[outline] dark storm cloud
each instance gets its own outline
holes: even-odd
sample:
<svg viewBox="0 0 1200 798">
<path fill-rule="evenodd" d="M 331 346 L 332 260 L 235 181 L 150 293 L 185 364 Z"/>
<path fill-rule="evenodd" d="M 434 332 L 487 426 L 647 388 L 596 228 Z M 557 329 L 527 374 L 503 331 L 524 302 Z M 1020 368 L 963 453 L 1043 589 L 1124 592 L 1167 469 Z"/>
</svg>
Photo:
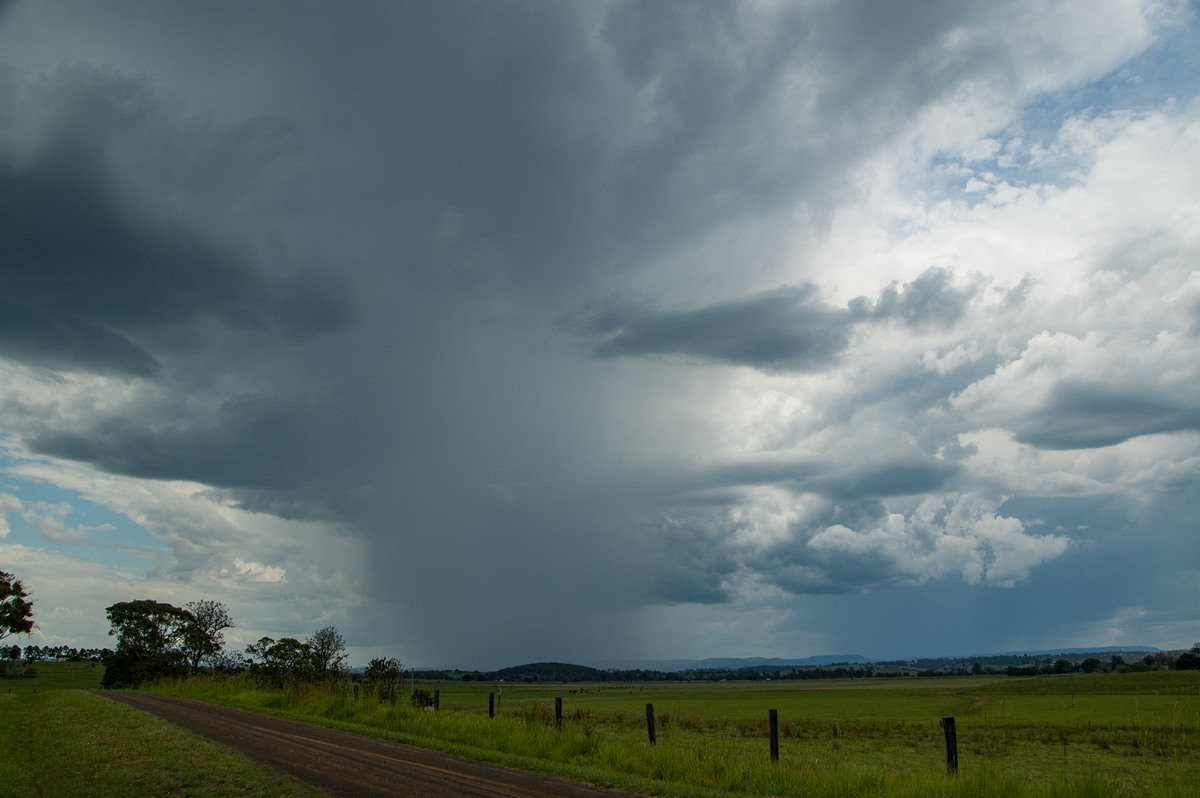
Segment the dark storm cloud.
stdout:
<svg viewBox="0 0 1200 798">
<path fill-rule="evenodd" d="M 741 260 L 726 265 L 727 293 L 700 308 L 682 305 L 669 284 L 643 304 L 620 302 L 571 322 L 597 357 L 582 359 L 549 320 L 616 292 L 711 234 L 750 221 L 784 219 L 794 235 L 820 239 L 839 204 L 864 189 L 860 168 L 945 100 L 1020 101 L 1024 54 L 1000 40 L 994 3 L 735 3 L 353 2 L 154 4 L 114 2 L 23 6 L 21 35 L 46 37 L 27 59 L 81 59 L 151 78 L 183 102 L 166 109 L 144 91 L 93 78 L 26 115 L 63 113 L 34 156 L 0 161 L 0 231 L 34 213 L 45 233 L 0 235 L 0 257 L 16 288 L 0 292 L 0 355 L 152 379 L 120 384 L 129 394 L 100 407 L 11 416 L 32 448 L 115 472 L 223 486 L 248 509 L 339 521 L 363 542 L 368 578 L 346 589 L 369 597 L 352 614 L 356 643 L 431 651 L 435 665 L 463 666 L 614 652 L 639 609 L 654 601 L 715 604 L 744 600 L 738 578 L 805 593 L 868 589 L 916 579 L 925 552 L 889 538 L 857 557 L 851 545 L 893 520 L 885 499 L 947 489 L 958 468 L 919 454 L 905 459 L 888 436 L 990 365 L 967 364 L 935 381 L 910 364 L 856 386 L 811 422 L 835 429 L 872 401 L 882 439 L 849 451 L 772 459 L 770 452 L 728 453 L 728 431 L 706 421 L 708 395 L 678 391 L 680 369 L 650 369 L 619 358 L 743 365 L 773 374 L 836 368 L 862 331 L 946 329 L 962 321 L 976 293 L 935 268 L 902 285 L 889 267 L 848 306 L 833 306 L 809 283 L 753 294 L 740 283 Z M 263 184 L 264 162 L 291 146 L 295 181 Z M 797 264 L 785 280 L 804 281 L 837 264 Z M 839 524 L 850 532 L 822 551 L 807 542 Z M 782 541 L 764 544 L 752 514 L 762 511 Z M 276 116 L 294 138 L 237 119 Z M 814 496 L 819 509 L 791 523 L 774 523 Z M 314 251 L 315 278 L 302 276 L 293 253 Z M 768 234 L 746 261 L 783 246 Z M 358 287 L 353 326 L 343 285 Z M 694 369 L 687 376 L 718 383 L 716 370 Z M 781 448 L 808 450 L 801 436 Z"/>
<path fill-rule="evenodd" d="M 660 311 L 651 307 L 615 304 L 604 312 L 573 319 L 568 325 L 586 335 L 606 338 L 592 349 L 596 357 L 678 357 L 690 362 L 746 365 L 768 372 L 821 370 L 836 364 L 841 354 L 850 346 L 854 325 L 862 323 L 882 323 L 894 320 L 911 327 L 948 326 L 961 318 L 975 291 L 955 286 L 951 272 L 933 267 L 902 287 L 895 282 L 883 289 L 875 302 L 861 296 L 851 301 L 847 308 L 838 308 L 819 301 L 817 288 L 811 284 L 783 287 L 747 298 L 683 311 Z"/>
<path fill-rule="evenodd" d="M 0 344 L 5 354 L 31 363 L 151 376 L 159 370 L 159 362 L 147 349 L 150 341 L 179 336 L 179 328 L 197 328 L 207 320 L 246 330 L 275 330 L 289 337 L 327 331 L 345 324 L 349 311 L 328 280 L 271 280 L 256 271 L 254 265 L 179 223 L 161 221 L 119 202 L 94 148 L 49 148 L 32 165 L 0 165 L 0 262 L 4 263 L 5 289 L 0 301 Z"/>
<path fill-rule="evenodd" d="M 830 365 L 849 344 L 848 330 L 849 314 L 817 302 L 815 286 L 780 288 L 746 300 L 722 303 L 691 311 L 669 312 L 644 312 L 616 309 L 595 320 L 593 326 L 597 333 L 611 336 L 593 349 L 597 357 L 633 356 L 680 356 L 694 361 L 740 364 L 770 370 L 810 370 Z"/>
<path fill-rule="evenodd" d="M 909 460 L 880 464 L 854 464 L 845 468 L 843 473 L 820 479 L 815 482 L 823 494 L 840 500 L 913 495 L 941 491 L 957 471 L 956 467 L 937 460 L 927 458 L 925 462 Z"/>
<path fill-rule="evenodd" d="M 694 508 L 677 508 L 654 526 L 654 546 L 661 550 L 652 573 L 653 581 L 652 598 L 658 601 L 707 604 L 718 604 L 732 601 L 736 595 L 728 581 L 737 573 L 740 566 L 736 555 L 727 542 L 731 529 L 728 524 L 723 524 L 710 512 Z"/>
<path fill-rule="evenodd" d="M 691 238 L 718 219 L 740 218 L 801 199 L 818 215 L 841 199 L 847 190 L 841 169 L 912 121 L 912 114 L 956 84 L 988 70 L 1006 54 L 986 46 L 965 47 L 952 58 L 935 46 L 945 33 L 978 20 L 983 5 L 959 3 L 785 4 L 765 12 L 743 4 L 615 2 L 605 17 L 604 39 L 612 48 L 614 62 L 628 84 L 644 93 L 648 106 L 633 115 L 639 122 L 611 183 L 621 203 L 616 208 L 628 243 L 650 235 L 657 246 Z"/>
<path fill-rule="evenodd" d="M 212 416 L 196 413 L 172 421 L 170 412 L 146 408 L 152 424 L 129 416 L 100 420 L 82 431 L 46 430 L 32 436 L 31 443 L 37 450 L 52 456 L 93 463 L 108 472 L 154 479 L 186 479 L 219 487 L 243 488 L 246 492 L 300 489 L 312 471 L 305 463 L 326 453 L 315 451 L 313 441 L 295 432 L 316 422 L 311 409 L 299 404 L 289 406 L 280 398 L 239 397 L 223 404 Z"/>
<path fill-rule="evenodd" d="M 1046 404 L 1016 425 L 1015 440 L 1045 449 L 1080 449 L 1112 446 L 1142 435 L 1200 429 L 1200 412 L 1195 401 L 1187 401 L 1186 397 L 1153 396 L 1134 388 L 1100 384 L 1080 379 L 1059 382 L 1052 391 Z"/>
</svg>

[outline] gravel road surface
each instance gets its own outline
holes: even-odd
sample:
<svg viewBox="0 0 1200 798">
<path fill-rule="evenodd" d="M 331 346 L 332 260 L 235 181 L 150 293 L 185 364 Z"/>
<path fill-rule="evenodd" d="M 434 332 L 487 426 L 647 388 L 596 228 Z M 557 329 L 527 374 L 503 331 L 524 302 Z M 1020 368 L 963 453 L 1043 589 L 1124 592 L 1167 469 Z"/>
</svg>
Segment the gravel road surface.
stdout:
<svg viewBox="0 0 1200 798">
<path fill-rule="evenodd" d="M 153 714 L 238 751 L 248 757 L 324 790 L 328 795 L 361 798 L 404 796 L 414 798 L 445 798 L 449 796 L 548 798 L 634 798 L 627 794 L 484 763 L 344 732 L 188 699 L 140 692 L 106 691 L 96 693 Z"/>
</svg>

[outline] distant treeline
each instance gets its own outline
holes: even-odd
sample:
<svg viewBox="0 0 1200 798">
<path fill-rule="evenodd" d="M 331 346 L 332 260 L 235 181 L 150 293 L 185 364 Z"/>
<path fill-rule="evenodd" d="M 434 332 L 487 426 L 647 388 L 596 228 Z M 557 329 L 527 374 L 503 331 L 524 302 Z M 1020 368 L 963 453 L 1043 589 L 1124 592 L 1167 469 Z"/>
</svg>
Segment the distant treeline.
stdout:
<svg viewBox="0 0 1200 798">
<path fill-rule="evenodd" d="M 26 662 L 53 661 L 99 661 L 107 654 L 112 654 L 111 650 L 107 649 L 87 648 L 79 649 L 63 645 L 57 646 L 38 646 L 34 645 L 22 647 L 17 645 L 0 646 L 0 659 L 7 660 L 22 660 Z"/>
<path fill-rule="evenodd" d="M 1199 643 L 1189 652 L 1102 651 L 1065 653 L 1051 656 L 1014 654 L 988 657 L 942 658 L 868 663 L 840 663 L 801 667 L 770 665 L 728 669 L 693 669 L 670 671 L 644 670 L 605 670 L 565 663 L 534 663 L 493 671 L 431 670 L 415 671 L 412 675 L 419 679 L 504 682 L 632 682 L 841 679 L 868 678 L 912 678 L 980 675 L 1029 676 L 1085 672 L 1135 672 L 1157 670 L 1200 668 L 1200 647 Z"/>
</svg>

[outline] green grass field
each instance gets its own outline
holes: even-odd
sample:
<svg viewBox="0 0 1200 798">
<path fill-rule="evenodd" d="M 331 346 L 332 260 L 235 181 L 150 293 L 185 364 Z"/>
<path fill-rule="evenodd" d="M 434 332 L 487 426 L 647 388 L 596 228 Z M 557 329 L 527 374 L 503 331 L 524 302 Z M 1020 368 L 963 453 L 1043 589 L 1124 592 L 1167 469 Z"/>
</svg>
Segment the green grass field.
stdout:
<svg viewBox="0 0 1200 798">
<path fill-rule="evenodd" d="M 7 676 L 0 679 L 0 694 L 12 694 L 21 695 L 50 690 L 71 689 L 85 690 L 98 688 L 103 674 L 103 667 L 97 664 L 82 662 L 36 663 L 28 667 L 36 671 L 34 676 Z"/>
<path fill-rule="evenodd" d="M 417 683 L 416 688 L 439 692 L 441 712 L 421 712 L 406 705 L 406 688 L 397 703 L 355 697 L 350 687 L 262 691 L 242 679 L 191 679 L 154 688 L 282 715 L 645 794 L 676 796 L 748 795 L 1077 798 L 1111 796 L 1183 798 L 1200 794 L 1200 672 L 1160 672 L 1021 678 L 996 677 L 843 681 L 613 684 Z M 157 719 L 83 691 L 98 686 L 102 670 L 85 663 L 39 663 L 36 676 L 0 678 L 0 796 L 71 795 L 305 795 L 305 788 Z M 960 770 L 956 777 L 946 775 L 939 717 L 957 718 Z M 781 762 L 768 760 L 767 715 L 772 708 L 780 714 Z M 659 745 L 648 744 L 645 722 L 645 704 L 654 704 Z M 564 729 L 554 726 L 554 697 L 564 699 Z M 487 718 L 488 694 L 499 689 L 496 719 Z"/>
<path fill-rule="evenodd" d="M 352 691 L 308 687 L 289 691 L 263 692 L 241 680 L 190 680 L 156 689 L 293 717 L 648 794 L 679 795 L 927 796 L 1178 796 L 1196 796 L 1200 782 L 1200 673 L 1165 672 L 1018 679 L 999 677 L 802 682 L 748 682 L 677 684 L 501 684 L 453 682 L 417 683 L 416 687 L 439 692 L 441 712 L 430 713 L 373 699 L 354 699 Z M 957 718 L 960 770 L 956 778 L 946 775 L 940 717 Z M 781 761 L 768 759 L 767 718 L 770 708 L 780 713 Z M 645 725 L 645 704 L 654 703 L 659 745 L 649 745 Z M 554 728 L 554 697 L 564 698 L 564 730 Z M 496 719 L 487 718 L 488 693 L 500 689 Z"/>
<path fill-rule="evenodd" d="M 97 687 L 102 671 L 82 663 L 38 663 L 36 676 L 0 678 L 0 798 L 26 798 L 30 796 L 93 796 L 97 798 L 139 796 L 188 796 L 192 798 L 214 798 L 218 796 L 316 796 L 320 792 L 254 764 L 241 756 L 158 719 L 83 690 Z"/>
</svg>

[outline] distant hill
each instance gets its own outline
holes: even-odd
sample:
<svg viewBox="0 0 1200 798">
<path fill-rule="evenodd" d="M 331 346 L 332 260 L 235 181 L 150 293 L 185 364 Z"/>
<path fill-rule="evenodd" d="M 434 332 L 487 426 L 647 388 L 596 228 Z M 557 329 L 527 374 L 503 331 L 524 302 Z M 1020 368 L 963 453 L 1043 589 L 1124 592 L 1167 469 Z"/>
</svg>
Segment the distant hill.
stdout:
<svg viewBox="0 0 1200 798">
<path fill-rule="evenodd" d="M 542 662 L 510 667 L 489 673 L 489 679 L 499 681 L 544 681 L 583 682 L 604 680 L 605 674 L 600 670 L 586 666 L 553 662 Z"/>
<path fill-rule="evenodd" d="M 813 656 L 802 658 L 709 658 L 698 660 L 620 660 L 597 663 L 599 667 L 608 670 L 647 670 L 665 672 L 671 672 L 705 670 L 738 670 L 748 668 L 762 669 L 808 667 L 816 667 L 837 664 L 866 664 L 870 660 L 855 654 Z"/>
<path fill-rule="evenodd" d="M 1004 656 L 1016 656 L 1047 657 L 1051 656 L 1106 653 L 1160 653 L 1161 649 L 1143 646 L 1108 646 L 1110 647 L 1057 649 L 1038 651 L 1004 652 L 996 654 L 982 655 L 987 657 Z"/>
<path fill-rule="evenodd" d="M 486 672 L 474 671 L 419 669 L 413 674 L 419 678 L 527 682 L 589 682 L 687 679 L 828 678 L 856 678 L 867 676 L 959 675 L 970 672 L 1002 673 L 1007 670 L 1015 673 L 1019 667 L 1047 670 L 1052 659 L 1064 659 L 1077 664 L 1089 657 L 1112 663 L 1114 669 L 1123 658 L 1130 666 L 1141 668 L 1143 655 L 1162 653 L 1160 649 L 1143 646 L 1113 646 L 1090 648 L 1069 648 L 981 655 L 891 660 L 871 660 L 856 654 L 823 655 L 800 658 L 722 658 L 663 660 L 618 660 L 595 662 L 593 666 L 556 662 L 530 663 Z"/>
</svg>

